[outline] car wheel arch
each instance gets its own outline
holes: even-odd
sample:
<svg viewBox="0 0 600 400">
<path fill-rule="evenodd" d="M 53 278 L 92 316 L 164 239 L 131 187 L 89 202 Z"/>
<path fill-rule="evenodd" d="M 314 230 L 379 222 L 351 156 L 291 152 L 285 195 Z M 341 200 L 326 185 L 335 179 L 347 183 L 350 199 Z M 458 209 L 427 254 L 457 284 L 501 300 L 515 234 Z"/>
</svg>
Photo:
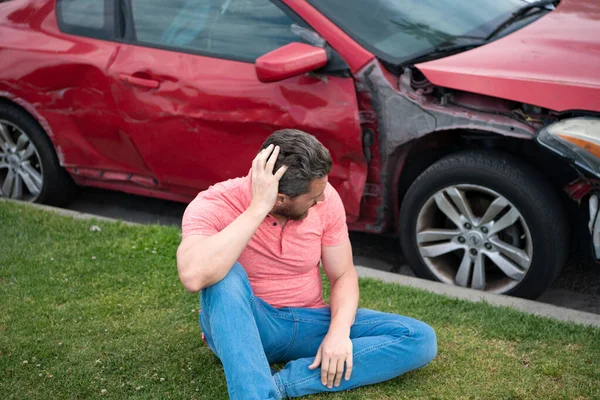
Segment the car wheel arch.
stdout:
<svg viewBox="0 0 600 400">
<path fill-rule="evenodd" d="M 58 158 L 59 153 L 57 150 L 54 140 L 54 133 L 46 119 L 39 113 L 31 103 L 21 98 L 14 96 L 9 93 L 0 91 L 0 107 L 5 106 L 12 106 L 27 114 L 41 129 L 52 144 L 52 145 Z M 59 156 L 59 161 L 62 163 Z"/>
<path fill-rule="evenodd" d="M 563 160 L 535 144 L 533 140 L 523 139 L 506 136 L 493 132 L 462 130 L 450 130 L 434 132 L 398 147 L 390 158 L 391 161 L 388 166 L 388 186 L 395 197 L 392 201 L 395 209 L 393 221 L 397 223 L 400 208 L 410 186 L 415 179 L 428 168 L 436 162 L 453 153 L 465 150 L 484 150 L 500 152 L 519 159 L 541 173 L 547 172 L 544 168 L 545 163 L 552 163 L 552 182 L 555 189 L 560 191 L 567 184 L 576 177 L 575 171 Z"/>
<path fill-rule="evenodd" d="M 0 97 L 0 119 L 10 128 L 4 132 L 16 143 L 28 147 L 25 151 L 20 152 L 16 148 L 11 149 L 13 159 L 3 180 L 3 189 L 9 192 L 2 193 L 1 197 L 10 197 L 20 200 L 29 201 L 58 206 L 63 206 L 69 204 L 76 194 L 76 186 L 71 177 L 61 164 L 60 153 L 52 140 L 47 122 L 40 116 L 35 111 L 31 112 L 31 105 L 11 98 Z M 5 149 L 5 155 L 9 151 Z M 23 190 L 26 185 L 27 191 Z"/>
</svg>

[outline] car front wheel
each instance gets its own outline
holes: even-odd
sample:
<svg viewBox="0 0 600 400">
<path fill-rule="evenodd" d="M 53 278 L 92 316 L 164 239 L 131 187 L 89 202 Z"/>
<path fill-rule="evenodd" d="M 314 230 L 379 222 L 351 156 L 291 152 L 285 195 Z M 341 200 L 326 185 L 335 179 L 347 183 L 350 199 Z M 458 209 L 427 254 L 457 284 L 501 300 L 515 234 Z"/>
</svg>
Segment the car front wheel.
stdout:
<svg viewBox="0 0 600 400">
<path fill-rule="evenodd" d="M 403 201 L 399 223 L 402 248 L 406 258 L 417 276 L 459 286 L 528 298 L 537 298 L 559 274 L 568 252 L 568 229 L 562 208 L 556 193 L 539 173 L 521 161 L 510 156 L 485 152 L 465 152 L 451 155 L 437 162 L 420 175 L 410 187 Z"/>
</svg>

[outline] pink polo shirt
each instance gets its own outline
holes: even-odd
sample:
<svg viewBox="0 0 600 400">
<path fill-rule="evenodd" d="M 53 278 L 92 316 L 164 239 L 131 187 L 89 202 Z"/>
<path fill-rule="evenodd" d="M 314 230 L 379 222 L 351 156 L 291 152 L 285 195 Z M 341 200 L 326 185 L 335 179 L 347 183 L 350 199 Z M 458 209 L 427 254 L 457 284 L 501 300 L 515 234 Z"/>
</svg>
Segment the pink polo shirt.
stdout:
<svg viewBox="0 0 600 400">
<path fill-rule="evenodd" d="M 348 232 L 344 207 L 340 197 L 336 190 L 328 183 L 325 190 L 325 200 L 311 208 L 303 221 L 288 221 L 283 229 L 274 217 L 268 215 L 259 227 L 238 259 L 247 272 L 254 294 L 276 308 L 293 307 L 316 308 L 326 306 L 322 296 L 322 285 L 319 269 L 322 246 L 333 246 L 341 244 L 348 240 Z M 226 227 L 248 208 L 251 202 L 251 178 L 247 176 L 226 181 L 219 183 L 200 193 L 187 207 L 182 220 L 182 238 L 194 235 L 212 236 Z"/>
</svg>

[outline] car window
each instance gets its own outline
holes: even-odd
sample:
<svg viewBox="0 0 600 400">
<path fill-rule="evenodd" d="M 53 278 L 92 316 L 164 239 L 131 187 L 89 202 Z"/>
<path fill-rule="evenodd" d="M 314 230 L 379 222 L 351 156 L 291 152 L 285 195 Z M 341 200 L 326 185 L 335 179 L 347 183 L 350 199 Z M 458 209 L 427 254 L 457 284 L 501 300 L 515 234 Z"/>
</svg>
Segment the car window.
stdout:
<svg viewBox="0 0 600 400">
<path fill-rule="evenodd" d="M 112 2 L 106 2 L 102 0 L 57 0 L 57 16 L 60 28 L 65 32 L 85 36 L 89 36 L 108 39 L 111 35 L 111 31 L 113 24 L 113 19 Z"/>
<path fill-rule="evenodd" d="M 135 37 L 139 43 L 163 47 L 176 48 L 236 60 L 252 62 L 257 58 L 277 48 L 301 39 L 292 32 L 292 25 L 298 23 L 272 2 L 267 0 L 131 0 Z"/>
</svg>

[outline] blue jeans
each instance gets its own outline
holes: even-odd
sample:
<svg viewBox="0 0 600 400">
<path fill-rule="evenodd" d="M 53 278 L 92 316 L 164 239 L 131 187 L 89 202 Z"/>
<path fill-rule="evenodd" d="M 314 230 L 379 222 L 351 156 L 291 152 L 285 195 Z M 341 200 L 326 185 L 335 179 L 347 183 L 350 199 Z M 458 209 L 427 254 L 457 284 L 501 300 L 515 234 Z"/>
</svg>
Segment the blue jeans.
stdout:
<svg viewBox="0 0 600 400">
<path fill-rule="evenodd" d="M 208 344 L 223 363 L 230 398 L 248 400 L 278 399 L 324 392 L 336 392 L 385 381 L 426 365 L 435 357 L 437 350 L 436 335 L 429 325 L 411 318 L 365 309 L 358 310 L 350 335 L 353 345 L 353 370 L 351 378 L 347 382 L 343 377 L 339 387 L 328 388 L 321 383 L 321 369 L 309 370 L 319 347 L 327 332 L 330 324 L 330 307 L 316 309 L 300 308 L 275 308 L 254 296 L 246 272 L 240 264 L 236 263 L 224 279 L 202 291 L 200 322 Z M 270 369 L 270 363 L 287 362 L 286 367 L 273 375 Z"/>
</svg>

